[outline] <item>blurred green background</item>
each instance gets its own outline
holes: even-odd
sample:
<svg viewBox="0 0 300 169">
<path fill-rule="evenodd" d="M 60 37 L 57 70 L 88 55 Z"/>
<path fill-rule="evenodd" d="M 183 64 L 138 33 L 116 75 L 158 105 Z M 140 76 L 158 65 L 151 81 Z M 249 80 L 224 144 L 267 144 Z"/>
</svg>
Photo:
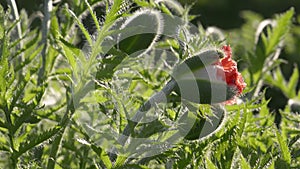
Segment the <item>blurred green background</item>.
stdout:
<svg viewBox="0 0 300 169">
<path fill-rule="evenodd" d="M 189 5 L 193 4 L 193 7 L 190 13 L 198 15 L 197 21 L 201 21 L 204 26 L 216 26 L 225 29 L 237 28 L 244 22 L 239 13 L 244 10 L 250 10 L 258 13 L 267 18 L 272 17 L 276 13 L 280 13 L 287 10 L 292 6 L 295 7 L 297 13 L 299 14 L 300 6 L 300 0 L 178 0 L 184 5 Z M 19 9 L 24 9 L 30 14 L 43 9 L 43 0 L 16 0 L 17 5 Z M 72 5 L 72 0 L 55 0 L 54 3 L 62 3 L 67 2 Z M 0 0 L 1 5 L 7 9 L 7 0 Z"/>
<path fill-rule="evenodd" d="M 191 0 L 178 0 L 183 4 L 190 4 L 195 3 L 191 13 L 200 15 L 199 19 L 204 26 L 216 26 L 225 29 L 229 29 L 236 28 L 241 26 L 243 22 L 241 15 L 241 11 L 248 10 L 259 13 L 266 18 L 272 17 L 276 13 L 281 13 L 285 11 L 291 7 L 294 7 L 297 14 L 299 14 L 300 6 L 300 0 L 197 0 L 199 1 Z"/>
</svg>

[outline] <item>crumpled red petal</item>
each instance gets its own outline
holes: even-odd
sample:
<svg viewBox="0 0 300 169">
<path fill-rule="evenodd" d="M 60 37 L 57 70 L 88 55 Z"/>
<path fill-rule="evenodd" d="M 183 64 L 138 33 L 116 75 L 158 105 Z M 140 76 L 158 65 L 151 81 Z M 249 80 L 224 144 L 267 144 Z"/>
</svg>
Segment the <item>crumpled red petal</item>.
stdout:
<svg viewBox="0 0 300 169">
<path fill-rule="evenodd" d="M 226 101 L 225 104 L 234 104 L 237 96 L 240 95 L 246 86 L 246 84 L 243 79 L 242 75 L 238 72 L 237 65 L 237 63 L 230 57 L 232 57 L 232 53 L 231 48 L 229 45 L 224 45 L 226 46 L 221 47 L 225 54 L 225 57 L 219 60 L 215 65 L 217 65 L 222 68 L 221 70 L 219 69 L 218 68 L 217 74 L 221 79 L 226 81 L 227 85 L 231 87 L 233 87 L 238 90 L 237 91 L 236 96 L 234 96 L 233 99 Z M 225 75 L 225 79 L 224 79 L 224 75 Z"/>
</svg>

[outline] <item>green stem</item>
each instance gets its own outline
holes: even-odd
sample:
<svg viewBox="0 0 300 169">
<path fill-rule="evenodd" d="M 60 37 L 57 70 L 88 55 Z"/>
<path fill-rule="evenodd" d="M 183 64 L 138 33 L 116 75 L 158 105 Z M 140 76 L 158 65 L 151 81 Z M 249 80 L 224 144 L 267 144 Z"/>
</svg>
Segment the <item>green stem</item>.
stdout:
<svg viewBox="0 0 300 169">
<path fill-rule="evenodd" d="M 62 138 L 64 129 L 62 129 L 63 131 L 56 136 L 52 144 L 52 145 L 48 161 L 47 168 L 48 169 L 54 169 L 55 165 L 57 152 Z"/>
<path fill-rule="evenodd" d="M 61 121 L 60 122 L 59 126 L 63 127 L 62 128 L 61 131 L 55 138 L 52 144 L 52 146 L 50 152 L 49 158 L 48 160 L 47 169 L 54 169 L 55 166 L 57 153 L 62 139 L 62 137 L 66 128 L 69 123 L 71 116 L 74 114 L 75 110 L 73 102 L 73 99 L 70 99 L 67 108 L 66 112 L 63 117 Z"/>
<path fill-rule="evenodd" d="M 133 117 L 129 120 L 127 121 L 129 121 L 122 133 L 118 139 L 119 144 L 123 145 L 121 146 L 125 145 L 126 142 L 130 135 L 132 130 L 136 127 L 139 122 L 150 109 L 151 109 L 152 105 L 163 102 L 165 97 L 167 96 L 172 92 L 176 85 L 176 81 L 173 79 L 172 78 L 162 90 L 156 93 L 140 107 Z M 111 158 L 114 159 L 116 158 L 115 155 L 111 154 Z M 115 150 L 114 148 L 112 152 L 116 151 Z"/>
<path fill-rule="evenodd" d="M 12 10 L 12 14 L 15 21 L 17 21 L 19 22 L 16 24 L 17 36 L 20 40 L 22 37 L 22 32 L 21 25 L 20 21 L 18 21 L 20 19 L 18 10 L 17 5 L 15 1 L 16 0 L 7 0 L 7 2 L 11 8 Z M 19 65 L 18 64 L 23 62 L 24 61 L 24 57 L 22 53 L 21 53 L 19 58 L 16 61 L 15 65 Z M 20 41 L 17 46 L 18 49 L 22 49 L 23 48 L 23 44 L 22 41 Z M 19 71 L 19 72 L 18 76 L 21 77 L 22 73 L 22 71 Z"/>
<path fill-rule="evenodd" d="M 12 121 L 10 115 L 11 114 L 7 106 L 8 105 L 5 105 L 4 110 L 7 123 L 8 131 L 8 135 L 10 144 L 10 148 L 11 148 L 13 152 L 11 154 L 11 163 L 12 168 L 16 168 L 17 160 L 14 156 L 14 152 L 16 151 L 15 148 L 13 134 L 14 136 L 13 131 L 13 126 Z"/>
<path fill-rule="evenodd" d="M 48 47 L 47 39 L 50 28 L 51 18 L 52 4 L 52 0 L 44 0 L 44 15 L 42 29 L 42 44 L 44 44 L 44 46 L 42 52 L 42 66 L 39 73 L 38 78 L 38 83 L 41 84 L 45 73 L 46 65 L 46 55 Z"/>
<path fill-rule="evenodd" d="M 282 40 L 279 44 L 279 47 L 278 47 L 273 55 L 273 57 L 271 56 L 267 57 L 267 58 L 264 63 L 263 70 L 262 68 L 262 73 L 260 75 L 259 82 L 258 80 L 257 85 L 254 92 L 253 96 L 255 97 L 259 96 L 259 92 L 260 92 L 262 87 L 263 87 L 264 82 L 264 78 L 265 74 L 269 72 L 271 70 L 269 70 L 270 68 L 275 62 L 278 58 L 281 52 L 282 48 L 283 41 Z"/>
<path fill-rule="evenodd" d="M 19 20 L 20 19 L 18 10 L 15 0 L 7 0 L 7 3 L 11 6 L 13 13 L 12 11 L 13 15 L 13 16 L 15 20 Z M 19 39 L 23 38 L 22 37 L 22 33 L 21 24 L 19 21 L 16 26 L 17 28 L 17 34 Z M 20 50 L 21 49 L 23 45 L 22 46 L 22 41 L 20 41 L 19 46 Z M 24 59 L 22 58 L 21 58 L 22 60 Z"/>
</svg>

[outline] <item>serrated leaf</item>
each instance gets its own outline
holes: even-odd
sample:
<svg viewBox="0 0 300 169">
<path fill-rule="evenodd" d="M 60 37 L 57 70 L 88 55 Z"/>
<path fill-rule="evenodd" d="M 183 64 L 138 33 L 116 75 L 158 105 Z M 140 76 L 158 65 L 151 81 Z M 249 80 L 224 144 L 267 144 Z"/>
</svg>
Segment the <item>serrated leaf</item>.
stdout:
<svg viewBox="0 0 300 169">
<path fill-rule="evenodd" d="M 120 167 L 124 165 L 127 158 L 126 156 L 119 155 L 116 160 L 114 168 L 115 167 L 117 168 Z"/>
<path fill-rule="evenodd" d="M 240 167 L 243 169 L 251 169 L 251 166 L 250 165 L 243 156 L 241 153 L 240 158 Z"/>
<path fill-rule="evenodd" d="M 3 123 L 1 119 L 0 121 L 0 127 L 4 128 L 8 128 L 7 127 L 4 122 Z"/>
<path fill-rule="evenodd" d="M 75 14 L 72 10 L 69 9 L 68 11 L 70 15 L 71 14 L 72 15 L 76 22 L 82 32 L 86 39 L 89 44 L 90 45 L 94 44 L 93 43 L 92 39 L 88 31 L 80 20 Z"/>
<path fill-rule="evenodd" d="M 190 7 L 187 7 L 187 9 L 184 9 L 181 4 L 177 1 L 165 0 L 163 0 L 158 2 L 161 2 L 161 6 L 163 7 L 163 11 L 167 10 L 166 11 L 166 13 L 171 15 L 171 16 L 173 15 L 172 12 L 175 12 L 176 14 L 183 15 L 185 11 L 187 14 L 190 9 Z M 193 17 L 195 15 L 189 15 L 189 17 Z M 191 21 L 190 19 L 189 21 Z M 165 8 L 167 9 L 164 9 Z"/>
<path fill-rule="evenodd" d="M 10 148 L 8 146 L 4 145 L 0 145 L 0 152 L 3 151 L 9 152 L 10 150 Z"/>
<path fill-rule="evenodd" d="M 284 76 L 282 72 L 279 67 L 278 67 L 273 74 L 273 76 L 269 74 L 266 74 L 265 77 L 264 76 L 266 82 L 274 86 L 279 88 L 288 98 L 292 98 L 296 97 L 297 93 L 296 88 L 298 83 L 299 77 L 299 72 L 297 67 L 296 66 L 293 70 L 293 73 L 290 78 L 288 82 L 284 79 Z"/>
<path fill-rule="evenodd" d="M 172 16 L 172 12 L 167 8 L 165 4 L 161 4 L 160 9 L 161 7 L 162 12 L 163 12 L 171 16 Z"/>
<path fill-rule="evenodd" d="M 94 152 L 99 156 L 106 168 L 112 168 L 112 162 L 111 162 L 108 154 L 101 148 L 93 144 L 91 144 L 91 147 Z"/>
<path fill-rule="evenodd" d="M 22 94 L 24 94 L 26 89 L 26 86 L 31 78 L 34 78 L 31 75 L 37 72 L 38 69 L 36 69 L 31 72 L 32 71 L 27 71 L 25 75 L 25 76 L 21 77 L 23 78 L 22 81 L 15 85 L 17 86 L 13 87 L 12 87 L 9 89 L 13 94 L 12 100 L 9 105 L 10 108 L 13 108 L 19 99 L 21 98 Z"/>
<path fill-rule="evenodd" d="M 123 0 L 114 0 L 114 2 L 109 11 L 107 8 L 107 12 L 106 19 L 104 25 L 108 25 L 112 23 L 113 21 L 117 19 L 118 15 L 118 11 L 119 11 L 123 2 Z"/>
<path fill-rule="evenodd" d="M 280 69 L 281 68 L 277 68 L 275 74 L 276 83 L 279 85 L 281 89 L 286 86 L 286 82 Z"/>
<path fill-rule="evenodd" d="M 25 111 L 24 109 L 24 111 L 20 116 L 16 116 L 15 118 L 14 125 L 12 127 L 11 132 L 14 133 L 18 130 L 20 126 L 29 120 L 33 117 L 34 117 L 32 113 L 33 109 L 35 105 L 33 104 L 29 105 L 25 105 L 27 106 Z"/>
<path fill-rule="evenodd" d="M 291 25 L 291 20 L 294 12 L 293 8 L 289 9 L 286 13 L 279 15 L 277 15 L 276 19 L 272 20 L 266 20 L 262 21 L 258 29 L 257 28 L 256 40 L 257 44 L 256 45 L 255 54 L 252 54 L 248 61 L 252 64 L 251 65 L 250 70 L 254 73 L 259 72 L 262 70 L 272 66 L 275 61 L 273 57 L 276 55 L 273 55 L 275 51 L 281 53 L 280 52 L 280 50 L 284 41 L 285 35 L 289 32 Z M 264 63 L 267 61 L 269 63 Z M 277 54 L 276 58 L 278 55 L 278 53 Z M 264 32 L 265 29 L 265 34 Z M 260 36 L 260 41 L 259 39 Z M 265 66 L 264 68 L 262 67 Z"/>
<path fill-rule="evenodd" d="M 276 131 L 276 135 L 277 139 L 281 152 L 281 156 L 282 156 L 284 161 L 288 164 L 290 165 L 291 163 L 291 155 L 289 149 L 289 148 L 285 139 L 282 135 L 277 129 Z"/>
<path fill-rule="evenodd" d="M 85 0 L 85 4 L 86 4 L 91 15 L 95 26 L 96 26 L 98 33 L 100 30 L 100 23 L 98 21 L 97 17 L 92 8 L 88 2 L 89 1 Z"/>
<path fill-rule="evenodd" d="M 275 164 L 274 160 L 272 160 L 270 165 L 269 165 L 268 169 L 275 169 Z"/>
<path fill-rule="evenodd" d="M 55 39 L 58 39 L 60 35 L 59 31 L 60 31 L 59 27 L 59 23 L 57 18 L 54 14 L 51 18 L 51 24 L 50 31 L 52 35 L 53 35 Z"/>
<path fill-rule="evenodd" d="M 101 64 L 99 66 L 99 70 L 97 72 L 96 77 L 98 80 L 102 80 L 111 79 L 113 76 L 119 64 L 123 62 L 126 57 L 125 57 L 124 53 L 122 53 L 118 51 L 115 49 L 111 49 L 110 51 L 113 56 L 108 58 L 104 58 L 101 60 Z"/>
<path fill-rule="evenodd" d="M 38 35 L 41 35 L 37 32 L 39 31 L 33 31 L 29 33 L 28 33 L 27 37 L 29 37 L 33 36 L 33 38 L 25 44 L 24 43 L 24 47 L 18 50 L 17 51 L 11 58 L 12 59 L 13 59 L 22 54 L 24 54 L 24 56 L 31 55 L 33 51 L 37 48 L 38 44 L 38 43 L 35 42 L 39 41 L 40 36 Z M 15 47 L 11 45 L 17 45 L 16 46 L 20 43 L 18 43 L 14 42 L 16 43 L 14 44 L 10 45 L 10 49 L 12 49 L 12 47 Z"/>
<path fill-rule="evenodd" d="M 107 168 L 112 168 L 112 162 L 111 162 L 108 154 L 104 151 L 102 151 L 100 155 L 100 157 L 103 162 Z"/>
<path fill-rule="evenodd" d="M 287 87 L 288 86 L 287 88 L 289 92 L 287 93 L 289 98 L 294 98 L 296 95 L 296 89 L 299 79 L 299 72 L 297 67 L 296 66 L 293 70 L 293 73 L 289 80 Z"/>
<path fill-rule="evenodd" d="M 38 134 L 34 133 L 28 134 L 26 139 L 22 142 L 20 144 L 19 150 L 14 153 L 14 158 L 18 158 L 20 156 L 24 153 L 36 146 L 49 139 L 59 132 L 60 128 L 61 127 L 55 127 L 53 128 L 48 130 L 43 132 L 44 133 Z"/>
<path fill-rule="evenodd" d="M 148 138 L 152 135 L 160 132 L 166 131 L 168 128 L 164 123 L 158 120 L 154 120 L 148 123 L 144 123 L 137 125 L 136 129 L 137 131 L 136 135 L 134 133 L 133 136 L 137 136 L 140 138 Z"/>
<path fill-rule="evenodd" d="M 212 169 L 217 169 L 217 166 L 207 157 L 205 157 L 205 163 L 207 168 Z"/>
<path fill-rule="evenodd" d="M 40 54 L 43 48 L 43 45 L 40 46 L 32 52 L 32 54 L 28 57 L 26 57 L 24 61 L 16 66 L 14 70 L 16 72 L 23 68 L 24 67 L 32 62 L 34 58 Z"/>
<path fill-rule="evenodd" d="M 77 67 L 76 56 L 78 56 L 80 54 L 80 50 L 78 49 L 73 45 L 61 38 L 60 40 L 62 48 L 63 48 L 65 56 L 67 59 L 69 63 L 72 68 L 73 71 L 75 71 Z"/>
<path fill-rule="evenodd" d="M 294 14 L 294 8 L 291 8 L 291 9 L 284 13 L 284 14 L 277 16 L 276 21 L 276 25 L 273 29 L 271 34 L 271 31 L 267 31 L 270 33 L 268 37 L 268 42 L 266 48 L 266 56 L 267 56 L 273 52 L 275 50 L 279 43 L 288 32 L 290 28 L 291 24 L 291 20 Z"/>
<path fill-rule="evenodd" d="M 2 42 L 0 54 L 0 86 L 0 92 L 2 93 L 2 97 L 4 93 L 1 92 L 5 92 L 7 88 L 7 85 L 6 78 L 9 73 L 8 74 L 9 69 L 9 65 L 8 58 L 9 54 L 8 47 L 8 40 L 5 35 L 3 39 L 1 39 Z"/>
</svg>

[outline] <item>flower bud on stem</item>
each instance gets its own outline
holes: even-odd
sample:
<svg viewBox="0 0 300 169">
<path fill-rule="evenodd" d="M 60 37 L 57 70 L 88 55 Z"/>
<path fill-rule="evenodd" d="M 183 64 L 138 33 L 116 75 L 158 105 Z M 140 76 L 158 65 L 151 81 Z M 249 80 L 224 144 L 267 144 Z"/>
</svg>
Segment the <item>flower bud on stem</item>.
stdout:
<svg viewBox="0 0 300 169">
<path fill-rule="evenodd" d="M 127 140 L 139 122 L 151 108 L 154 105 L 164 102 L 169 94 L 173 91 L 177 93 L 182 98 L 192 102 L 203 104 L 209 104 L 225 102 L 227 104 L 233 104 L 235 101 L 235 97 L 242 92 L 246 85 L 241 75 L 237 70 L 237 63 L 231 59 L 231 50 L 230 46 L 223 46 L 222 51 L 215 49 L 208 50 L 195 55 L 185 60 L 177 66 L 174 69 L 171 79 L 163 89 L 155 94 L 139 108 L 135 115 L 129 120 L 122 134 L 118 139 L 120 145 L 124 146 Z M 116 155 L 114 154 L 116 149 L 114 147 L 112 153 L 110 156 L 114 162 Z"/>
</svg>

